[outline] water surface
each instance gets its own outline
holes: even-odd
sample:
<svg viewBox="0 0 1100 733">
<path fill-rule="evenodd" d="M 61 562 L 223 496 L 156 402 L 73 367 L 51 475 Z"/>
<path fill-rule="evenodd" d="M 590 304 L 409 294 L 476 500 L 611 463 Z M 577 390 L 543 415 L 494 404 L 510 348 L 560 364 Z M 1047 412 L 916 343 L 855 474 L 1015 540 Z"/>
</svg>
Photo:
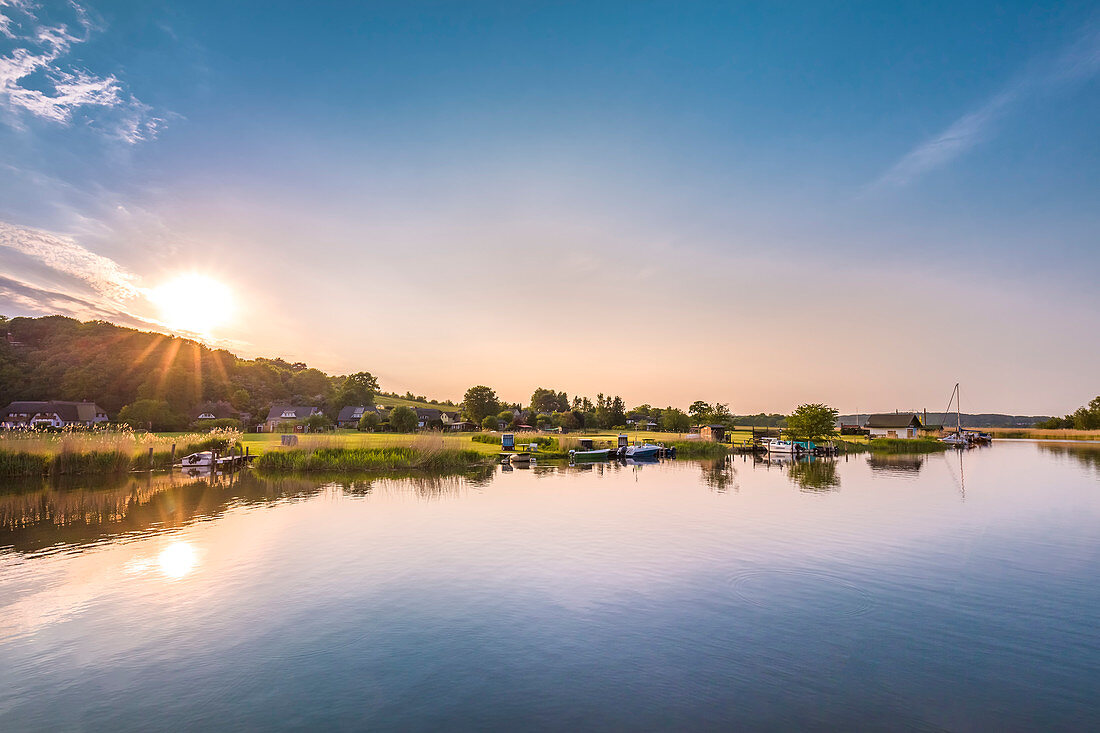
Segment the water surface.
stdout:
<svg viewBox="0 0 1100 733">
<path fill-rule="evenodd" d="M 261 478 L 248 474 L 214 482 L 155 475 L 102 485 L 12 485 L 0 495 L 0 730 L 275 729 L 710 729 L 783 727 L 982 730 L 1084 729 L 1100 721 L 1100 450 L 1090 446 L 1000 442 L 966 454 L 866 457 L 799 463 L 673 461 L 661 465 L 501 468 L 460 476 Z"/>
</svg>

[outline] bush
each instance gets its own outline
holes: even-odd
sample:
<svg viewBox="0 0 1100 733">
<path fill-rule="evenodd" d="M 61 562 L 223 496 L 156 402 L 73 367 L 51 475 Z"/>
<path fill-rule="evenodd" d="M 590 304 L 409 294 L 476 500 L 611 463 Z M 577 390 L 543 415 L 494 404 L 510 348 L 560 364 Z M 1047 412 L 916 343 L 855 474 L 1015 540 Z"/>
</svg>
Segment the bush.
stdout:
<svg viewBox="0 0 1100 733">
<path fill-rule="evenodd" d="M 482 429 L 496 431 L 499 425 L 499 418 L 493 415 L 484 417 L 481 424 Z"/>
<path fill-rule="evenodd" d="M 381 424 L 381 419 L 377 412 L 370 411 L 364 413 L 360 419 L 358 425 L 358 430 L 360 431 L 373 432 L 378 429 Z"/>
<path fill-rule="evenodd" d="M 411 432 L 416 429 L 418 422 L 417 413 L 412 409 L 405 406 L 397 406 L 391 411 L 389 423 L 391 428 L 394 432 L 405 433 Z"/>
</svg>

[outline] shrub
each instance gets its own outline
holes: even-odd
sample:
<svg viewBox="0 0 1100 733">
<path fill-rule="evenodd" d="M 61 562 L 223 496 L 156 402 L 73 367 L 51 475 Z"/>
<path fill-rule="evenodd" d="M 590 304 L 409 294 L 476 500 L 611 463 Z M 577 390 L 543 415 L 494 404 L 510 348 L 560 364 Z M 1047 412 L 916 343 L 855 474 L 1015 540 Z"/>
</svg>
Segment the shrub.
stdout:
<svg viewBox="0 0 1100 733">
<path fill-rule="evenodd" d="M 404 406 L 397 406 L 391 411 L 390 418 L 390 425 L 392 430 L 396 432 L 405 433 L 411 432 L 415 430 L 417 426 L 418 420 L 416 412 L 411 408 Z"/>
</svg>

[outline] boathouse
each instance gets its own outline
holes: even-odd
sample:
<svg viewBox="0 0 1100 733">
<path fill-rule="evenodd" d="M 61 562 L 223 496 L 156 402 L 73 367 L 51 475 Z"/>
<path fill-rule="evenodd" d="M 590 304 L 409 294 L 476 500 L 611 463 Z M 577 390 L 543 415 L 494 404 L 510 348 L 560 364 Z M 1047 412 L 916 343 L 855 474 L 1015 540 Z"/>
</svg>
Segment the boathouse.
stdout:
<svg viewBox="0 0 1100 733">
<path fill-rule="evenodd" d="M 918 415 L 914 413 L 885 413 L 870 415 L 865 426 L 872 438 L 879 437 L 887 438 L 908 439 L 917 438 L 922 428 L 922 424 Z"/>
<path fill-rule="evenodd" d="M 699 432 L 701 439 L 716 442 L 724 442 L 727 428 L 723 425 L 704 425 L 699 428 Z"/>
</svg>

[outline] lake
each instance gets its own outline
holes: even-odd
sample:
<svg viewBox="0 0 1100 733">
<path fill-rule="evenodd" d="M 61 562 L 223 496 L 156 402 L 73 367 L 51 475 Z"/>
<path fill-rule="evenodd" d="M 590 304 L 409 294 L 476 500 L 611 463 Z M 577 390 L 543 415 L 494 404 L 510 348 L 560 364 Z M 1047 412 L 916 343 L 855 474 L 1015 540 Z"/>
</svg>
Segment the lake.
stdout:
<svg viewBox="0 0 1100 733">
<path fill-rule="evenodd" d="M 1003 441 L 962 455 L 864 456 L 775 465 L 737 456 L 726 462 L 669 461 L 658 465 L 494 468 L 459 476 L 261 478 L 248 473 L 212 483 L 158 475 L 105 483 L 19 484 L 0 489 L 0 726 L 1 730 L 284 729 L 498 730 L 803 728 L 814 729 L 1080 730 L 1100 725 L 1100 446 Z"/>
</svg>

